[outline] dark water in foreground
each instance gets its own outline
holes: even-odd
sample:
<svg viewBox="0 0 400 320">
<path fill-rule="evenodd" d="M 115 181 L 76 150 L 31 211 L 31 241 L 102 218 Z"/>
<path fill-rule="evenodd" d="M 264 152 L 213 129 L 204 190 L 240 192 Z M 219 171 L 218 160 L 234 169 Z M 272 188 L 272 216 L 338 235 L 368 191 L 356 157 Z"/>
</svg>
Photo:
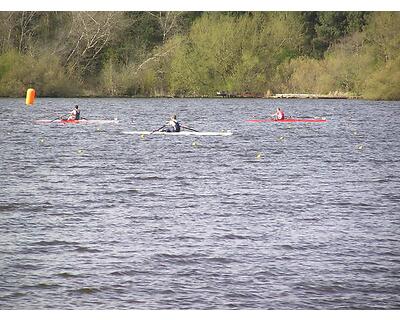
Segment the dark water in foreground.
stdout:
<svg viewBox="0 0 400 320">
<path fill-rule="evenodd" d="M 332 100 L 260 100 L 164 99 L 39 99 L 33 107 L 25 107 L 22 99 L 0 99 L 0 309 L 348 309 L 400 309 L 400 154 L 399 103 Z M 234 130 L 232 137 L 147 137 L 121 135 L 122 130 L 151 130 L 161 126 L 171 113 L 176 113 L 184 123 L 202 131 Z M 70 110 L 75 103 L 81 104 L 83 116 L 100 119 L 119 117 L 119 125 L 34 125 L 30 119 L 51 119 Z M 277 105 L 284 107 L 287 115 L 328 117 L 329 123 L 266 124 L 246 123 L 245 119 L 272 113 Z"/>
</svg>

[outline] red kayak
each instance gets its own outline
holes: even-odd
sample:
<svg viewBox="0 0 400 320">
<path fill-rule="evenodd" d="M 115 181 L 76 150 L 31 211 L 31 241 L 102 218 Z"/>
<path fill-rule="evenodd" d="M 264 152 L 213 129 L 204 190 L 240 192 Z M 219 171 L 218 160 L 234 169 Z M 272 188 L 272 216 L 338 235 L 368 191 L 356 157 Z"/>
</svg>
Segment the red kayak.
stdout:
<svg viewBox="0 0 400 320">
<path fill-rule="evenodd" d="M 299 122 L 325 122 L 328 120 L 324 119 L 305 118 L 288 118 L 286 119 L 281 120 L 269 119 L 255 119 L 245 120 L 248 122 L 258 123 L 261 122 L 282 122 L 286 123 Z"/>
</svg>

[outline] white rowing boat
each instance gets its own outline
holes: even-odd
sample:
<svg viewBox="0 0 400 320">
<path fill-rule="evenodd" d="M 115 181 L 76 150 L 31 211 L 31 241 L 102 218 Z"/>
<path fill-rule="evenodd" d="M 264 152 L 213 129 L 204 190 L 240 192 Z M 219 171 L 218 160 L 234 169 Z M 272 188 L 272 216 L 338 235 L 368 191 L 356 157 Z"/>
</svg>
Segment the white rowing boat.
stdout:
<svg viewBox="0 0 400 320">
<path fill-rule="evenodd" d="M 229 131 L 213 132 L 201 132 L 189 131 L 171 132 L 167 132 L 157 131 L 153 132 L 149 131 L 125 131 L 121 132 L 124 134 L 137 135 L 157 135 L 178 136 L 231 136 L 232 132 L 228 130 Z"/>
<path fill-rule="evenodd" d="M 39 124 L 49 124 L 53 123 L 60 124 L 106 124 L 119 123 L 119 120 L 115 119 L 111 120 L 91 119 L 70 120 L 63 119 L 59 119 L 51 120 L 46 119 L 44 120 L 35 120 L 34 123 Z"/>
</svg>

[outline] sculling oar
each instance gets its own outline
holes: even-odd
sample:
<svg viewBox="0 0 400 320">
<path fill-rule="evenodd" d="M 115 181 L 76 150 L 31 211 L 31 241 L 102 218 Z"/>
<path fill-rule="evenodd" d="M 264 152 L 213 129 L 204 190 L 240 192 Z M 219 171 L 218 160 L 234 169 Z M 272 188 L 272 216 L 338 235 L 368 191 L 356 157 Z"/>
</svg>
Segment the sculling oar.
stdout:
<svg viewBox="0 0 400 320">
<path fill-rule="evenodd" d="M 65 114 L 56 118 L 50 122 L 53 122 L 59 119 L 61 119 L 65 116 L 69 115 L 71 113 L 66 113 L 68 114 Z"/>
<path fill-rule="evenodd" d="M 181 125 L 181 127 L 195 132 L 199 132 L 199 131 L 185 126 Z"/>
<path fill-rule="evenodd" d="M 153 133 L 158 131 L 164 128 L 166 125 L 163 125 L 163 126 L 155 130 L 154 130 L 149 134 L 153 134 Z"/>
</svg>

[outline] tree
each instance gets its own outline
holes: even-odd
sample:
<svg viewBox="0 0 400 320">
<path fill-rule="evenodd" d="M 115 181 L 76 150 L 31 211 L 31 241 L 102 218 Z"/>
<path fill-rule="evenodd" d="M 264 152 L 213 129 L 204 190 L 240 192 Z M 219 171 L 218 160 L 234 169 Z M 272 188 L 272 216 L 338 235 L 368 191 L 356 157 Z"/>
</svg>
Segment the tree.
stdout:
<svg viewBox="0 0 400 320">
<path fill-rule="evenodd" d="M 148 15 L 149 14 L 156 19 L 160 27 L 162 34 L 162 42 L 165 43 L 169 37 L 173 35 L 175 31 L 179 28 L 180 24 L 180 18 L 181 20 L 183 14 L 182 12 L 168 11 L 162 12 L 164 11 L 161 11 L 156 13 L 154 12 L 148 12 Z"/>
<path fill-rule="evenodd" d="M 71 24 L 68 29 L 68 33 L 62 43 L 59 43 L 59 47 L 54 50 L 63 56 L 65 64 L 71 72 L 83 75 L 96 71 L 95 66 L 99 63 L 98 59 L 100 55 L 112 40 L 114 35 L 120 24 L 122 14 L 118 12 L 71 12 Z"/>
<path fill-rule="evenodd" d="M 400 12 L 374 12 L 371 16 L 368 26 L 366 28 L 366 41 L 370 48 L 381 62 L 387 62 L 396 58 L 400 53 Z"/>
<path fill-rule="evenodd" d="M 1 25 L 0 29 L 1 39 L 1 44 L 2 52 L 13 49 L 17 49 L 19 53 L 24 53 L 28 52 L 31 47 L 33 42 L 36 35 L 36 31 L 39 25 L 37 19 L 42 13 L 36 12 L 31 12 L 23 11 L 21 12 L 1 12 Z"/>
</svg>

